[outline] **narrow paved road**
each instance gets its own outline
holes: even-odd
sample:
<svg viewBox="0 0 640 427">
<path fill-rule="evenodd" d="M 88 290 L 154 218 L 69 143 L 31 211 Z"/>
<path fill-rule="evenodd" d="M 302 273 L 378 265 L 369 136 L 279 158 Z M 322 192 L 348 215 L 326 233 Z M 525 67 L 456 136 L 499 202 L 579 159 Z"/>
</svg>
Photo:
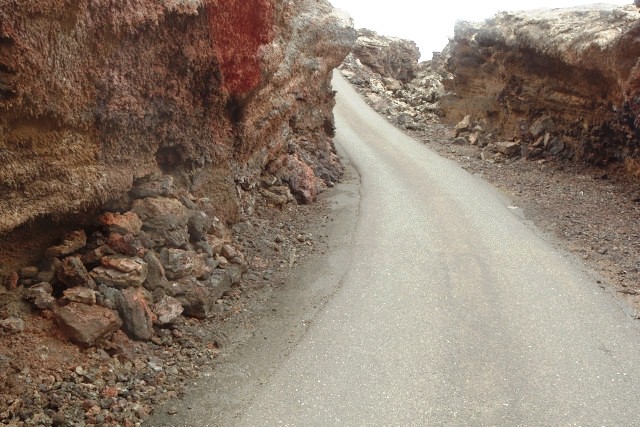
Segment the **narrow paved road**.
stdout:
<svg viewBox="0 0 640 427">
<path fill-rule="evenodd" d="M 250 396 L 227 424 L 245 426 L 291 425 L 296 426 L 519 426 L 640 426 L 640 328 L 624 306 L 597 285 L 596 278 L 569 255 L 560 252 L 530 225 L 498 191 L 394 129 L 369 108 L 340 76 L 335 76 L 337 139 L 359 172 L 362 181 L 359 217 L 341 285 L 287 357 L 279 359 L 261 385 L 243 392 Z M 208 425 L 202 418 L 185 425 Z"/>
</svg>

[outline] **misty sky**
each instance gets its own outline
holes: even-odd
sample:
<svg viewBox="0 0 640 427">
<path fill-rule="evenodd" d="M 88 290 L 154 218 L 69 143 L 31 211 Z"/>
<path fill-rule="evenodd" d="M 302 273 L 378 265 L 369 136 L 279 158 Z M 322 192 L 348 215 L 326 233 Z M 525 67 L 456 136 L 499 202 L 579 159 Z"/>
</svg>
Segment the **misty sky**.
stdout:
<svg viewBox="0 0 640 427">
<path fill-rule="evenodd" d="M 365 27 L 385 35 L 401 37 L 414 40 L 419 46 L 424 59 L 430 59 L 432 51 L 439 51 L 446 45 L 449 36 L 453 36 L 453 29 L 455 21 L 459 19 L 475 21 L 481 21 L 500 11 L 517 9 L 556 8 L 588 4 L 593 2 L 581 0 L 534 0 L 524 3 L 518 3 L 511 0 L 500 0 L 476 1 L 464 0 L 439 2 L 434 4 L 423 0 L 393 0 L 388 2 L 365 0 L 329 0 L 334 6 L 347 11 L 354 19 L 356 28 Z M 618 4 L 634 4 L 629 0 L 610 0 L 605 3 Z"/>
</svg>

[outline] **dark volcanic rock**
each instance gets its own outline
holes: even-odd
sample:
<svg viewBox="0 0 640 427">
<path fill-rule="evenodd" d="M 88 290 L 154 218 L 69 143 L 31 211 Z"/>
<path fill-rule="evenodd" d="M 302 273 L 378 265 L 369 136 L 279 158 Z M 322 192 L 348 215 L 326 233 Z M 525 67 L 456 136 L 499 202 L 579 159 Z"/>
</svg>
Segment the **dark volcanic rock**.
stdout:
<svg viewBox="0 0 640 427">
<path fill-rule="evenodd" d="M 116 308 L 123 322 L 123 327 L 130 337 L 139 340 L 149 340 L 153 335 L 153 323 L 154 315 L 149 305 L 148 299 L 143 289 L 137 289 L 129 288 L 117 293 L 116 301 Z"/>
</svg>

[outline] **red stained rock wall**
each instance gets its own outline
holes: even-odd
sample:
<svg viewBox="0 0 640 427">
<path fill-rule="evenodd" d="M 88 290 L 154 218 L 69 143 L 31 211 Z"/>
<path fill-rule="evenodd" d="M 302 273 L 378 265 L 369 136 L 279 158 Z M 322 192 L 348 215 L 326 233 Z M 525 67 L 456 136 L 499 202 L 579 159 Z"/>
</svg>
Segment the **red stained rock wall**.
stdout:
<svg viewBox="0 0 640 427">
<path fill-rule="evenodd" d="M 74 222 L 111 200 L 116 200 L 131 188 L 134 181 L 158 172 L 171 173 L 181 186 L 216 203 L 219 216 L 231 222 L 243 207 L 242 188 L 250 188 L 269 163 L 289 154 L 289 143 L 300 147 L 297 158 L 321 151 L 331 161 L 312 165 L 318 189 L 323 185 L 322 173 L 324 166 L 339 174 L 331 146 L 333 96 L 329 85 L 330 71 L 340 63 L 356 39 L 350 21 L 337 14 L 327 1 L 305 0 L 293 2 L 282 0 L 110 0 L 37 0 L 26 2 L 0 0 L 0 264 L 7 263 L 8 253 L 17 253 L 12 242 L 31 238 L 29 229 L 60 231 L 74 214 Z M 284 174 L 288 183 L 296 180 Z M 38 255 L 38 247 L 29 250 Z"/>
<path fill-rule="evenodd" d="M 213 42 L 223 80 L 223 86 L 230 94 L 241 95 L 257 87 L 260 82 L 261 74 L 259 52 L 260 47 L 270 42 L 273 36 L 273 29 L 274 5 L 272 0 L 258 0 L 254 1 L 238 0 L 228 0 L 223 2 L 213 3 L 207 9 Z"/>
</svg>

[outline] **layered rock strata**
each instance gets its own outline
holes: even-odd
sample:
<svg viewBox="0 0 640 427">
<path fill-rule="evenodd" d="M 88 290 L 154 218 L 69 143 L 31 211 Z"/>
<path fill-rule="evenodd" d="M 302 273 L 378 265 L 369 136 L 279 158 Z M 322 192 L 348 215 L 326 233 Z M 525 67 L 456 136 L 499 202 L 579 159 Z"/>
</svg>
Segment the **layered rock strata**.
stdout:
<svg viewBox="0 0 640 427">
<path fill-rule="evenodd" d="M 495 138 L 522 143 L 523 154 L 533 158 L 546 154 L 604 165 L 624 164 L 631 173 L 640 175 L 640 149 L 638 127 L 640 123 L 640 52 L 638 10 L 632 6 L 593 5 L 575 8 L 501 13 L 483 23 L 459 22 L 456 26 L 447 65 L 454 78 L 444 84 L 454 94 L 441 100 L 440 104 L 451 124 L 462 122 L 465 116 Z"/>
<path fill-rule="evenodd" d="M 356 40 L 350 19 L 334 11 L 328 2 L 313 0 L 291 2 L 282 0 L 230 1 L 187 0 L 122 2 L 58 1 L 14 2 L 0 0 L 0 283 L 19 292 L 47 317 L 55 318 L 63 334 L 83 347 L 97 344 L 121 328 L 132 338 L 149 341 L 158 327 L 172 323 L 180 314 L 203 319 L 212 315 L 216 300 L 241 278 L 247 262 L 234 245 L 229 225 L 252 212 L 256 200 L 276 206 L 313 202 L 321 190 L 338 180 L 342 172 L 332 141 L 334 99 L 330 84 L 330 72 L 340 64 Z"/>
<path fill-rule="evenodd" d="M 326 1 L 259 0 L 255 2 L 191 0 L 116 2 L 105 3 L 82 0 L 69 3 L 47 0 L 32 2 L 0 1 L 0 203 L 0 259 L 5 275 L 25 261 L 32 262 L 65 231 L 90 223 L 93 215 L 105 204 L 126 194 L 136 181 L 160 173 L 173 176 L 176 186 L 213 201 L 218 217 L 230 223 L 243 211 L 250 211 L 253 196 L 244 194 L 262 185 L 260 175 L 267 169 L 279 184 L 288 186 L 299 201 L 310 202 L 324 186 L 336 180 L 341 172 L 331 143 L 333 98 L 329 80 L 330 71 L 342 61 L 356 39 L 350 20 L 334 11 Z M 20 243 L 29 240 L 28 250 Z"/>
</svg>

